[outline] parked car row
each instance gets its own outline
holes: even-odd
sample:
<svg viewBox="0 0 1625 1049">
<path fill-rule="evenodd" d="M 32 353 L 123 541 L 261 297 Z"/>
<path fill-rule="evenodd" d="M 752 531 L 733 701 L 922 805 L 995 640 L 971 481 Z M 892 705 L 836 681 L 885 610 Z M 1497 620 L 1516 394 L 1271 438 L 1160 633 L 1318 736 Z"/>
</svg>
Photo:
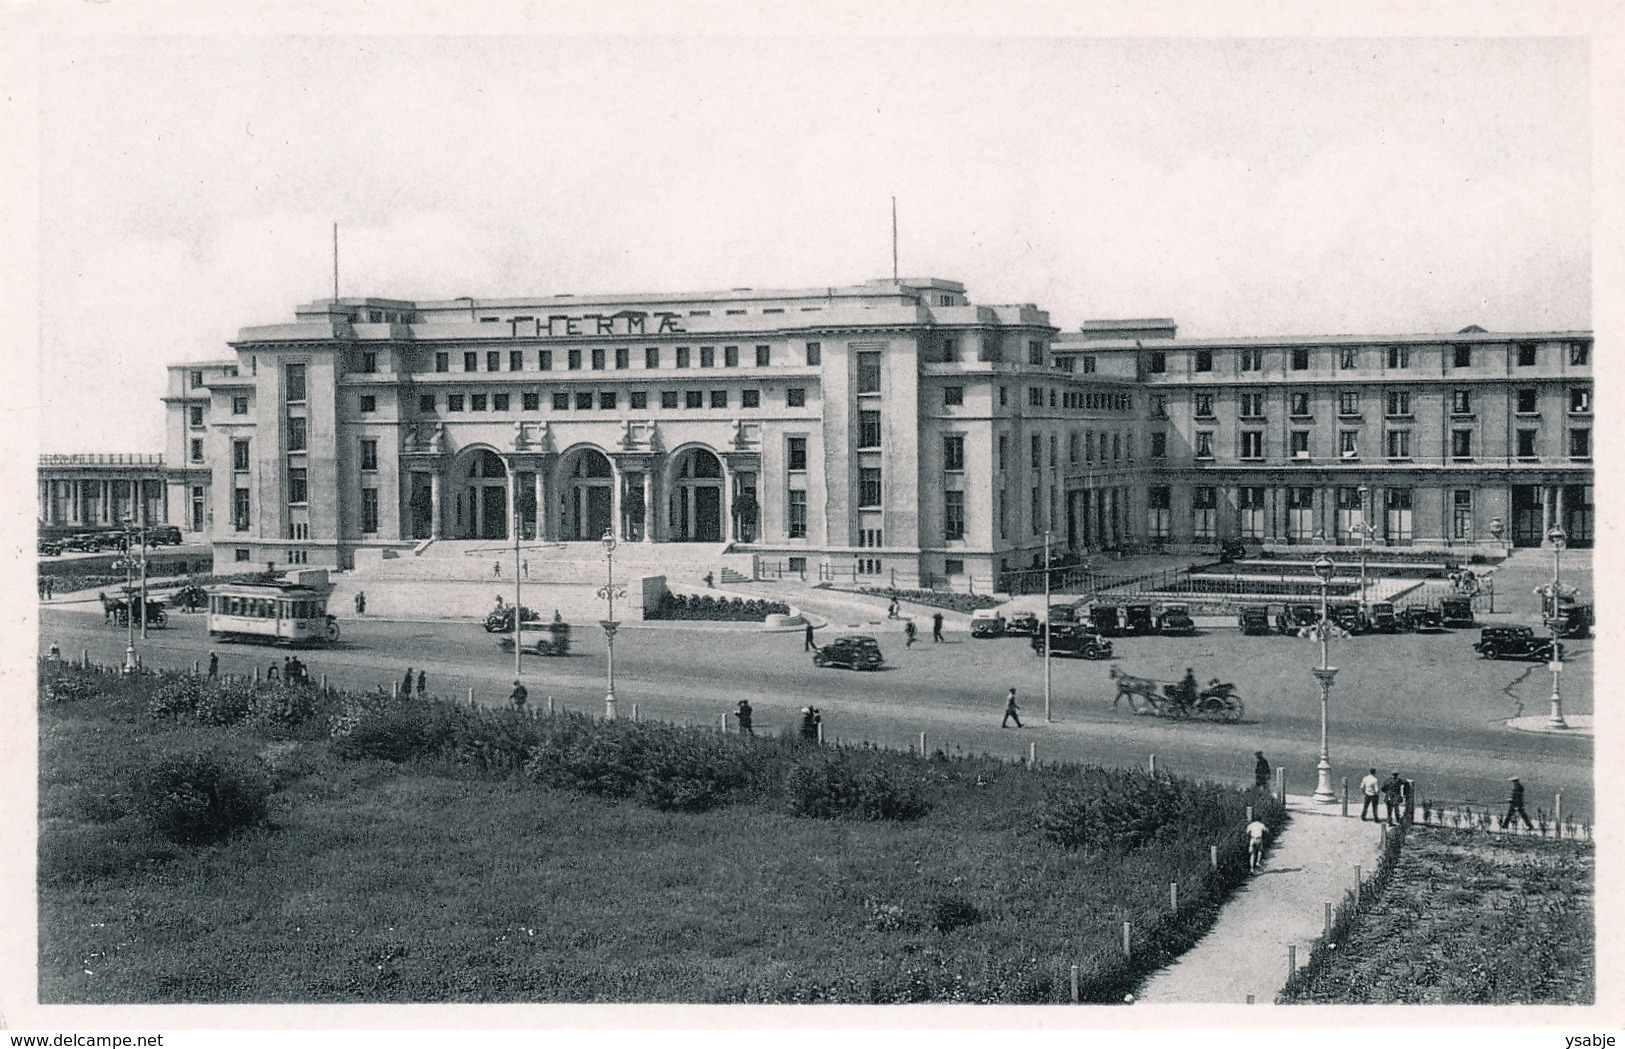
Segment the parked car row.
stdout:
<svg viewBox="0 0 1625 1049">
<path fill-rule="evenodd" d="M 1048 619 L 1051 634 L 1062 630 L 1098 637 L 1145 636 L 1192 636 L 1197 631 L 1187 605 L 1170 603 L 1158 606 L 1139 604 L 1121 606 L 1094 604 L 1082 609 L 1076 604 L 1051 604 Z M 993 609 L 981 609 L 972 614 L 971 635 L 976 638 L 1011 636 L 1037 637 L 1043 635 L 1045 621 L 1032 611 L 1014 611 L 1007 619 L 1003 613 Z"/>
<path fill-rule="evenodd" d="M 1334 625 L 1351 634 L 1418 632 L 1436 632 L 1449 628 L 1472 627 L 1476 623 L 1470 600 L 1463 598 L 1447 598 L 1437 606 L 1410 606 L 1398 609 L 1390 602 L 1370 602 L 1364 610 L 1355 602 L 1337 602 L 1327 604 L 1327 617 Z M 1273 618 L 1273 632 L 1269 606 L 1259 605 L 1242 607 L 1238 615 L 1238 625 L 1244 635 L 1258 635 L 1271 633 L 1294 634 L 1314 626 L 1320 619 L 1319 605 L 1307 603 L 1296 603 L 1283 606 Z"/>
<path fill-rule="evenodd" d="M 61 539 L 40 537 L 37 542 L 37 553 L 42 556 L 58 556 L 65 552 L 96 552 L 108 550 L 124 551 L 128 549 L 129 535 L 122 531 L 96 531 L 76 533 Z M 146 545 L 154 547 L 164 545 L 182 545 L 183 539 L 179 527 L 167 524 L 147 528 L 145 539 Z"/>
</svg>

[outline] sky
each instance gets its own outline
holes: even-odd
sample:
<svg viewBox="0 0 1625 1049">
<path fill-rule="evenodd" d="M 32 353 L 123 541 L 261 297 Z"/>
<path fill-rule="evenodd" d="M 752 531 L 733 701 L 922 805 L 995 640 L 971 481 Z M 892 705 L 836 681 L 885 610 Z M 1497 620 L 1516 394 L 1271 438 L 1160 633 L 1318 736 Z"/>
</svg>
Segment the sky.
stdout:
<svg viewBox="0 0 1625 1049">
<path fill-rule="evenodd" d="M 823 286 L 891 275 L 891 197 L 897 198 L 901 274 L 960 279 L 976 303 L 1037 303 L 1062 330 L 1099 317 L 1173 317 L 1188 336 L 1591 328 L 1591 56 L 1585 38 L 1145 38 L 887 34 L 726 36 L 541 32 L 466 36 L 392 32 L 43 33 L 38 52 L 38 331 L 14 333 L 39 348 L 40 451 L 161 451 L 164 364 L 222 358 L 240 327 L 291 321 L 295 305 L 332 294 L 332 222 L 340 223 L 340 294 L 417 298 Z"/>
</svg>

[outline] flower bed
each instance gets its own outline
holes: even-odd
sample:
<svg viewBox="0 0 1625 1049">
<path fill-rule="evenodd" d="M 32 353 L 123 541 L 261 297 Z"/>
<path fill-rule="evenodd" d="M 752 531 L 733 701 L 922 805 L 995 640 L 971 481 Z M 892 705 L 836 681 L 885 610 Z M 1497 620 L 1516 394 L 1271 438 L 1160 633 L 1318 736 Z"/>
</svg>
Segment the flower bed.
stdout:
<svg viewBox="0 0 1625 1049">
<path fill-rule="evenodd" d="M 789 615 L 789 606 L 784 603 L 759 599 L 747 599 L 712 596 L 708 594 L 692 595 L 677 594 L 666 590 L 658 606 L 645 609 L 644 619 L 649 620 L 673 620 L 763 622 L 768 615 Z"/>
</svg>

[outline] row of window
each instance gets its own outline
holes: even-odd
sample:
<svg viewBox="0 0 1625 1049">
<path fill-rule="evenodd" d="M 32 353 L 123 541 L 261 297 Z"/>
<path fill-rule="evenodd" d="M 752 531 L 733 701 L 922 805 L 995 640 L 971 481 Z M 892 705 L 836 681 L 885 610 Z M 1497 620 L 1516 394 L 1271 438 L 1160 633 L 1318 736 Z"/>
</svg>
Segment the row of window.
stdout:
<svg viewBox="0 0 1625 1049">
<path fill-rule="evenodd" d="M 420 394 L 418 406 L 422 413 L 436 413 L 443 407 L 446 412 L 507 412 L 512 410 L 513 400 L 511 393 L 481 393 Z M 553 391 L 550 402 L 553 411 L 586 410 L 617 410 L 623 405 L 620 391 Z M 727 408 L 731 406 L 731 391 L 724 389 L 659 392 L 659 405 L 663 409 Z M 651 404 L 649 391 L 630 391 L 625 394 L 625 405 L 632 410 L 647 410 Z M 519 394 L 520 410 L 530 412 L 541 410 L 542 396 L 539 391 L 525 391 Z M 739 391 L 739 408 L 757 408 L 761 407 L 761 390 L 748 389 Z M 785 407 L 806 407 L 806 388 L 793 387 L 786 390 Z M 360 395 L 360 409 L 363 414 L 376 411 L 376 403 L 371 395 Z"/>
<path fill-rule="evenodd" d="M 1412 429 L 1387 429 L 1383 435 L 1383 446 L 1386 459 L 1412 459 Z M 1264 430 L 1244 430 L 1239 432 L 1237 458 L 1242 460 L 1261 461 L 1265 459 Z M 1468 429 L 1453 429 L 1450 438 L 1450 457 L 1457 460 L 1475 459 L 1475 431 Z M 1288 432 L 1287 453 L 1290 459 L 1313 459 L 1312 430 L 1294 430 Z M 1583 461 L 1592 457 L 1590 428 L 1573 428 L 1568 431 L 1568 457 Z M 1519 459 L 1536 459 L 1540 458 L 1538 430 L 1524 429 L 1516 431 L 1515 457 Z M 1358 459 L 1360 430 L 1338 430 L 1337 456 L 1342 459 Z M 1195 431 L 1193 450 L 1196 459 L 1214 459 L 1214 431 Z M 1166 456 L 1165 435 L 1152 434 L 1152 459 L 1160 459 Z"/>
<path fill-rule="evenodd" d="M 1133 463 L 1135 455 L 1133 433 L 1086 431 L 1071 431 L 1068 435 L 1068 459 L 1072 465 L 1081 462 L 1091 465 L 1098 461 L 1101 465 L 1122 462 Z M 1040 469 L 1043 457 L 1041 435 L 1033 434 L 1030 438 L 1029 453 L 1029 466 L 1035 470 Z M 997 441 L 996 468 L 1002 472 L 1007 468 L 1008 437 L 1000 434 Z M 1150 435 L 1152 458 L 1163 458 L 1166 453 L 1166 434 L 1158 432 Z M 1048 461 L 1051 469 L 1057 468 L 1059 462 L 1058 437 L 1051 433 L 1048 443 Z M 958 435 L 946 435 L 944 439 L 952 439 Z"/>
<path fill-rule="evenodd" d="M 558 362 L 567 370 L 631 369 L 635 354 L 632 347 L 612 348 L 570 348 L 562 350 L 540 349 L 533 352 L 525 349 L 462 351 L 460 363 L 462 372 L 516 372 L 528 370 L 552 371 Z M 680 368 L 740 367 L 740 345 L 728 345 L 720 347 L 706 345 L 695 347 L 643 347 L 638 355 L 645 369 L 661 369 L 669 351 L 673 367 Z M 377 372 L 377 354 L 373 351 L 358 351 L 355 367 L 358 372 Z M 821 342 L 804 343 L 803 362 L 811 367 L 821 364 Z M 754 364 L 758 367 L 772 366 L 772 346 L 768 344 L 754 345 Z M 451 351 L 436 351 L 434 357 L 434 372 L 451 372 L 454 358 Z"/>
<path fill-rule="evenodd" d="M 1408 369 L 1411 364 L 1411 347 L 1407 345 L 1391 345 L 1375 349 L 1386 368 L 1392 370 Z M 1263 347 L 1241 347 L 1236 350 L 1238 373 L 1263 371 Z M 1362 367 L 1362 351 L 1370 348 L 1355 346 L 1336 347 L 1339 370 L 1355 370 Z M 1517 367 L 1535 367 L 1539 362 L 1541 344 L 1525 342 L 1515 344 L 1515 359 Z M 1471 344 L 1451 345 L 1448 357 L 1452 368 L 1464 369 L 1473 367 L 1475 346 Z M 1577 341 L 1566 343 L 1569 365 L 1579 367 L 1589 365 L 1589 343 Z M 1192 371 L 1199 373 L 1214 372 L 1214 350 L 1205 348 L 1192 350 Z M 1290 370 L 1310 370 L 1312 347 L 1288 347 Z M 1167 350 L 1153 349 L 1146 352 L 1146 371 L 1156 374 L 1167 373 Z"/>
<path fill-rule="evenodd" d="M 1262 419 L 1266 414 L 1266 393 L 1259 391 L 1242 391 L 1236 394 L 1238 417 L 1244 419 Z M 1404 390 L 1384 390 L 1382 403 L 1386 417 L 1409 417 L 1413 414 L 1412 391 Z M 1295 418 L 1313 418 L 1315 401 L 1310 391 L 1291 390 L 1287 392 L 1288 416 Z M 1568 387 L 1568 410 L 1570 414 L 1590 414 L 1592 410 L 1592 389 L 1588 386 Z M 1360 416 L 1362 391 L 1357 390 L 1341 390 L 1336 393 L 1337 415 L 1347 418 Z M 1472 415 L 1475 410 L 1475 391 L 1468 389 L 1453 389 L 1450 398 L 1450 414 L 1455 415 Z M 1514 391 L 1515 413 L 1521 415 L 1539 414 L 1538 389 L 1520 388 Z M 1210 390 L 1199 390 L 1192 393 L 1193 414 L 1198 418 L 1214 418 L 1217 394 Z M 1166 395 L 1153 396 L 1153 415 L 1166 415 Z"/>
</svg>

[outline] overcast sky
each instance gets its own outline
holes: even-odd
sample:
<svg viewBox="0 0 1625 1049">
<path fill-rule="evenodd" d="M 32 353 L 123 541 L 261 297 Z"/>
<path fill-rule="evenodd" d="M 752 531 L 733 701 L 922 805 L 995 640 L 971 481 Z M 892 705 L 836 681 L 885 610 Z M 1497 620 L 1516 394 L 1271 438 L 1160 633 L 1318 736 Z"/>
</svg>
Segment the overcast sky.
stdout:
<svg viewBox="0 0 1625 1049">
<path fill-rule="evenodd" d="M 1589 54 L 1584 39 L 1088 39 L 861 37 L 370 36 L 46 36 L 39 51 L 40 305 L 39 332 L 43 451 L 160 451 L 164 363 L 224 357 L 239 327 L 291 320 L 294 305 L 331 294 L 331 222 L 341 223 L 341 294 L 427 298 L 829 285 L 891 275 L 890 196 L 898 196 L 902 274 L 963 280 L 976 303 L 1035 302 L 1063 329 L 1097 317 L 1173 316 L 1185 335 L 1558 329 L 1591 327 Z"/>
</svg>

